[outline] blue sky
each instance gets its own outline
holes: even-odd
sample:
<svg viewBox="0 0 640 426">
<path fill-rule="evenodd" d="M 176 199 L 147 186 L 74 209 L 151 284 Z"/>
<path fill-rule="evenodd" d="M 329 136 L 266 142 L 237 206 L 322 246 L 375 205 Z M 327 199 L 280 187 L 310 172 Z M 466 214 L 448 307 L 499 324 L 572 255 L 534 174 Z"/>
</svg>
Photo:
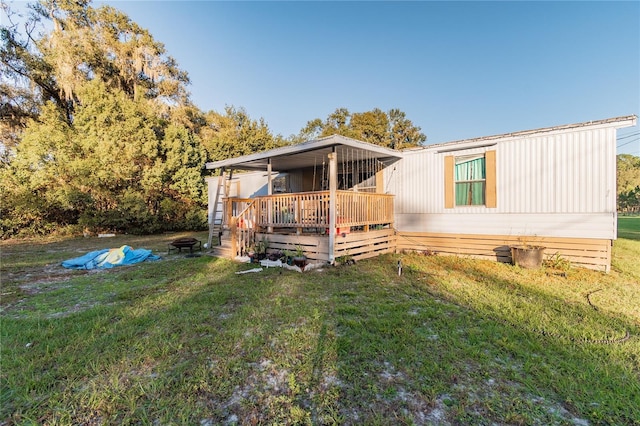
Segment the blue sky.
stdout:
<svg viewBox="0 0 640 426">
<path fill-rule="evenodd" d="M 400 108 L 428 137 L 428 144 L 640 113 L 640 2 L 276 2 L 134 1 L 112 0 L 107 3 L 121 10 L 163 42 L 169 52 L 190 75 L 192 98 L 201 109 L 222 111 L 227 104 L 245 108 L 253 118 L 264 117 L 273 132 L 286 136 L 298 132 L 310 119 L 324 118 L 340 106 L 355 112 L 380 109 Z M 640 155 L 640 139 L 632 137 L 620 140 L 619 152 Z M 638 127 L 619 130 L 619 138 L 640 132 Z"/>
</svg>

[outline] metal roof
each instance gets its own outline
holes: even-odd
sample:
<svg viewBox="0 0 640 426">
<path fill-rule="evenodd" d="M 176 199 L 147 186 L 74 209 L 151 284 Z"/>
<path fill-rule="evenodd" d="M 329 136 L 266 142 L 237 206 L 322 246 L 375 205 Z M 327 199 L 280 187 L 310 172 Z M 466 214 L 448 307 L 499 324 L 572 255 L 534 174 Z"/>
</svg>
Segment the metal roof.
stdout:
<svg viewBox="0 0 640 426">
<path fill-rule="evenodd" d="M 267 170 L 268 161 L 271 160 L 272 170 L 277 171 L 285 171 L 314 166 L 323 162 L 334 149 L 340 154 L 341 150 L 348 150 L 348 157 L 374 159 L 386 163 L 390 163 L 402 158 L 402 152 L 361 141 L 338 135 L 333 135 L 327 137 L 265 151 L 229 159 L 205 163 L 206 169 L 231 168 L 245 170 Z"/>
<path fill-rule="evenodd" d="M 449 148 L 454 148 L 458 145 L 465 145 L 469 144 L 474 145 L 479 142 L 484 143 L 490 143 L 495 140 L 527 136 L 535 134 L 561 131 L 586 127 L 595 127 L 597 126 L 621 128 L 635 125 L 637 121 L 637 116 L 632 115 L 624 116 L 571 124 L 548 127 L 502 134 L 467 139 L 429 145 L 413 148 L 408 148 L 403 152 L 419 151 L 429 149 L 437 149 L 443 152 Z"/>
</svg>

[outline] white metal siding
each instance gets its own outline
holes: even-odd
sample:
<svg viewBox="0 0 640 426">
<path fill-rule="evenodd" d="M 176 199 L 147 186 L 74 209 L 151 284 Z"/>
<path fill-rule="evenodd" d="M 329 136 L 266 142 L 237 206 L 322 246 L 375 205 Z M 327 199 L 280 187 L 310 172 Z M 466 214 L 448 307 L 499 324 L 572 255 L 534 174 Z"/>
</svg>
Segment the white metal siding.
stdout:
<svg viewBox="0 0 640 426">
<path fill-rule="evenodd" d="M 488 214 L 455 214 L 441 213 L 439 214 L 397 214 L 395 218 L 395 228 L 405 232 L 421 232 L 486 235 L 523 236 L 582 238 L 615 239 L 615 215 L 611 213 L 583 214 L 508 214 L 504 213 Z"/>
<path fill-rule="evenodd" d="M 497 179 L 498 213 L 598 213 L 615 211 L 615 163 L 610 160 L 616 156 L 611 154 L 611 147 L 615 147 L 615 129 L 597 129 L 597 130 L 573 132 L 549 136 L 533 137 L 501 143 L 497 148 Z"/>
<path fill-rule="evenodd" d="M 267 172 L 249 172 L 247 173 L 234 173 L 231 180 L 231 196 L 242 198 L 249 198 L 260 195 L 267 195 L 268 190 L 267 185 Z M 205 178 L 208 188 L 208 193 L 209 211 L 212 212 L 212 206 L 215 200 L 215 196 L 218 183 L 218 176 L 210 176 Z M 224 197 L 224 192 L 221 192 L 220 197 Z M 274 172 L 273 177 L 279 176 Z"/>
<path fill-rule="evenodd" d="M 609 128 L 511 140 L 500 142 L 495 146 L 454 152 L 439 153 L 427 150 L 411 153 L 385 173 L 386 191 L 396 195 L 396 212 L 401 213 L 563 213 L 598 213 L 615 211 L 615 129 Z M 496 149 L 497 208 L 473 207 L 444 209 L 444 157 L 448 155 L 465 155 Z"/>
</svg>

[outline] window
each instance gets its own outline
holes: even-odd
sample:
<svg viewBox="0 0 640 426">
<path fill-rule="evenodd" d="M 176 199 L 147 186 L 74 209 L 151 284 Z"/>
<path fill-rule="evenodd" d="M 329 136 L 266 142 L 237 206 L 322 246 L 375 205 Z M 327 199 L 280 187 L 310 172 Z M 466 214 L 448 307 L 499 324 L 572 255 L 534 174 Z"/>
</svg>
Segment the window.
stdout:
<svg viewBox="0 0 640 426">
<path fill-rule="evenodd" d="M 486 168 L 484 155 L 475 155 L 477 156 L 455 157 L 454 179 L 455 185 L 455 206 L 485 205 Z"/>
<path fill-rule="evenodd" d="M 273 190 L 272 190 L 274 194 L 281 193 L 287 193 L 288 191 L 287 178 L 289 177 L 286 175 L 280 175 L 272 179 L 272 186 Z"/>
<path fill-rule="evenodd" d="M 496 185 L 496 151 L 492 150 L 481 154 L 462 156 L 445 156 L 445 174 L 444 178 L 445 190 L 445 209 L 463 206 L 484 206 L 488 208 L 497 208 Z"/>
</svg>

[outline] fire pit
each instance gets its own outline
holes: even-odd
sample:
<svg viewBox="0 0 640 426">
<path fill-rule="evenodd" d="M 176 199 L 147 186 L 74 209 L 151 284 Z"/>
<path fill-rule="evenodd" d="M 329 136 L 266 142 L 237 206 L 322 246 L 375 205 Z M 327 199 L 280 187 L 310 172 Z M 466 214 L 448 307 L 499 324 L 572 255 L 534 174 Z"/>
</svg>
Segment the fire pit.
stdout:
<svg viewBox="0 0 640 426">
<path fill-rule="evenodd" d="M 196 248 L 201 251 L 202 247 L 201 241 L 194 238 L 180 238 L 173 241 L 168 244 L 168 253 L 170 254 L 172 250 L 178 250 L 180 253 L 183 248 L 189 248 L 189 252 L 193 254 L 194 247 L 197 246 Z"/>
</svg>

